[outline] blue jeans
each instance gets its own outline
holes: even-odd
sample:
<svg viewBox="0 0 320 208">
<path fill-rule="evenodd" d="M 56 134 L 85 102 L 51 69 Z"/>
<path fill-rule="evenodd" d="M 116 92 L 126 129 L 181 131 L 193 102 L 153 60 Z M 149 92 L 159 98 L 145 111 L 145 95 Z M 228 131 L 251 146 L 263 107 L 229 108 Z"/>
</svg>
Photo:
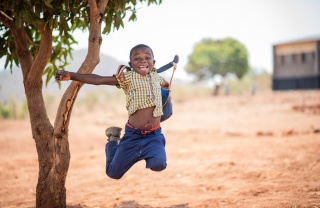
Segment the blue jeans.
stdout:
<svg viewBox="0 0 320 208">
<path fill-rule="evenodd" d="M 147 134 L 143 134 L 139 131 L 126 125 L 125 128 L 125 133 L 121 140 L 120 140 L 119 144 L 115 141 L 111 141 L 107 143 L 105 148 L 106 154 L 106 174 L 111 178 L 115 179 L 119 179 L 137 162 L 144 159 L 146 162 L 146 168 L 149 168 L 154 171 L 161 171 L 165 169 L 167 165 L 166 163 L 165 138 L 160 128 L 152 132 Z"/>
</svg>

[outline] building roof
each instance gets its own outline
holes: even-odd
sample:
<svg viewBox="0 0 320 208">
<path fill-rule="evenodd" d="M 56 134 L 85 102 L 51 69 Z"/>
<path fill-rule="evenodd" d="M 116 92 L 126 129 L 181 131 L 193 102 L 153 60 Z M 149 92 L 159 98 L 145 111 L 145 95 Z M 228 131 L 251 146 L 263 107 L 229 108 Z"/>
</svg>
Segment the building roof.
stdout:
<svg viewBox="0 0 320 208">
<path fill-rule="evenodd" d="M 316 36 L 304 37 L 304 38 L 292 40 L 290 42 L 289 40 L 287 41 L 282 42 L 274 44 L 273 44 L 274 46 L 281 45 L 296 43 L 299 43 L 313 41 L 320 41 L 320 35 L 318 35 Z"/>
</svg>

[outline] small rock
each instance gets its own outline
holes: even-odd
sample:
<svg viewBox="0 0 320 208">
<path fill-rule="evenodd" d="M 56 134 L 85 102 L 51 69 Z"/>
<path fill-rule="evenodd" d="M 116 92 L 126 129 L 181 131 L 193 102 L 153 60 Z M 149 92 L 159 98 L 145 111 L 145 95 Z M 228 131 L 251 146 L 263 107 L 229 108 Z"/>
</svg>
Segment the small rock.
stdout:
<svg viewBox="0 0 320 208">
<path fill-rule="evenodd" d="M 259 131 L 255 134 L 258 136 L 272 136 L 275 134 L 273 132 L 269 131 Z"/>
</svg>

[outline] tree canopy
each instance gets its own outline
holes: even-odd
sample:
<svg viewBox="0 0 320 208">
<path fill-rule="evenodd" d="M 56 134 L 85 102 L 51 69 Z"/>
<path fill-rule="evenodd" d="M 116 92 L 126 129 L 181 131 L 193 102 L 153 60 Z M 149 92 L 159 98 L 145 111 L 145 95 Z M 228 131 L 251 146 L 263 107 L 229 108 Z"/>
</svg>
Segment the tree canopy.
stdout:
<svg viewBox="0 0 320 208">
<path fill-rule="evenodd" d="M 88 0 L 32 0 L 23 1 L 19 0 L 13 1 L 6 0 L 0 3 L 0 31 L 1 36 L 0 43 L 0 58 L 6 57 L 5 67 L 12 69 L 13 65 L 19 66 L 17 52 L 13 37 L 8 23 L 13 22 L 16 28 L 24 28 L 26 31 L 29 49 L 32 53 L 32 57 L 36 57 L 40 46 L 41 35 L 39 27 L 48 28 L 54 32 L 52 40 L 53 50 L 48 64 L 44 72 L 47 77 L 47 83 L 58 69 L 63 69 L 67 64 L 67 56 L 72 57 L 72 46 L 78 43 L 71 34 L 78 29 L 87 31 L 90 23 L 90 10 Z M 128 15 L 128 21 L 134 21 L 137 19 L 136 10 L 136 6 L 146 1 L 149 7 L 150 4 L 160 4 L 162 0 L 109 0 L 106 9 L 101 14 L 101 21 L 105 23 L 101 34 L 107 34 L 114 30 L 118 30 L 120 27 L 124 27 L 124 18 Z"/>
<path fill-rule="evenodd" d="M 194 48 L 192 52 L 188 57 L 188 62 L 186 68 L 187 72 L 196 76 L 198 80 L 206 79 L 215 75 L 218 74 L 224 77 L 229 73 L 234 73 L 240 80 L 245 74 L 249 70 L 248 62 L 248 58 L 247 51 L 244 45 L 234 39 L 230 38 L 227 38 L 222 40 L 204 39 L 197 43 Z"/>
</svg>

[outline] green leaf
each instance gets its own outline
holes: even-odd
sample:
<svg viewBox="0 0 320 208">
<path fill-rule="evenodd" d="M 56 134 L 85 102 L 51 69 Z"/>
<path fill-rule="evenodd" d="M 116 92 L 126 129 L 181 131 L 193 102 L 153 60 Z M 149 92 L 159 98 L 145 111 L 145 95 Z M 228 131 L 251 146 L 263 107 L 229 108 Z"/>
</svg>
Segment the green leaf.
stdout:
<svg viewBox="0 0 320 208">
<path fill-rule="evenodd" d="M 31 41 L 27 43 L 33 59 L 37 56 L 39 49 L 41 38 L 40 32 L 36 27 L 34 23 L 47 27 L 54 31 L 52 39 L 53 50 L 48 65 L 44 71 L 44 74 L 49 75 L 48 79 L 52 77 L 52 73 L 60 67 L 65 67 L 69 64 L 67 60 L 69 56 L 72 58 L 72 46 L 77 43 L 72 33 L 75 29 L 88 30 L 90 24 L 89 20 L 90 9 L 87 0 L 63 0 L 59 1 L 47 0 L 26 0 L 24 1 L 5 1 L 0 4 L 1 10 L 12 17 L 17 28 L 23 27 Z M 158 4 L 159 0 L 109 0 L 107 7 L 103 14 L 104 27 L 102 33 L 107 34 L 124 26 L 126 15 L 130 15 L 129 21 L 135 21 L 139 13 L 134 10 L 135 6 L 142 4 Z M 17 54 L 13 37 L 9 29 L 0 23 L 1 36 L 0 45 L 0 57 L 6 57 L 5 67 L 12 67 L 14 64 L 19 65 L 18 61 Z M 8 35 L 5 35 L 7 30 Z"/>
<path fill-rule="evenodd" d="M 47 87 L 50 81 L 53 76 L 53 74 L 52 70 L 50 70 L 47 75 L 46 81 L 46 85 Z"/>
<path fill-rule="evenodd" d="M 137 17 L 135 13 L 136 12 L 133 12 L 130 17 L 129 20 L 129 21 L 133 21 L 134 22 L 137 18 Z"/>
</svg>

